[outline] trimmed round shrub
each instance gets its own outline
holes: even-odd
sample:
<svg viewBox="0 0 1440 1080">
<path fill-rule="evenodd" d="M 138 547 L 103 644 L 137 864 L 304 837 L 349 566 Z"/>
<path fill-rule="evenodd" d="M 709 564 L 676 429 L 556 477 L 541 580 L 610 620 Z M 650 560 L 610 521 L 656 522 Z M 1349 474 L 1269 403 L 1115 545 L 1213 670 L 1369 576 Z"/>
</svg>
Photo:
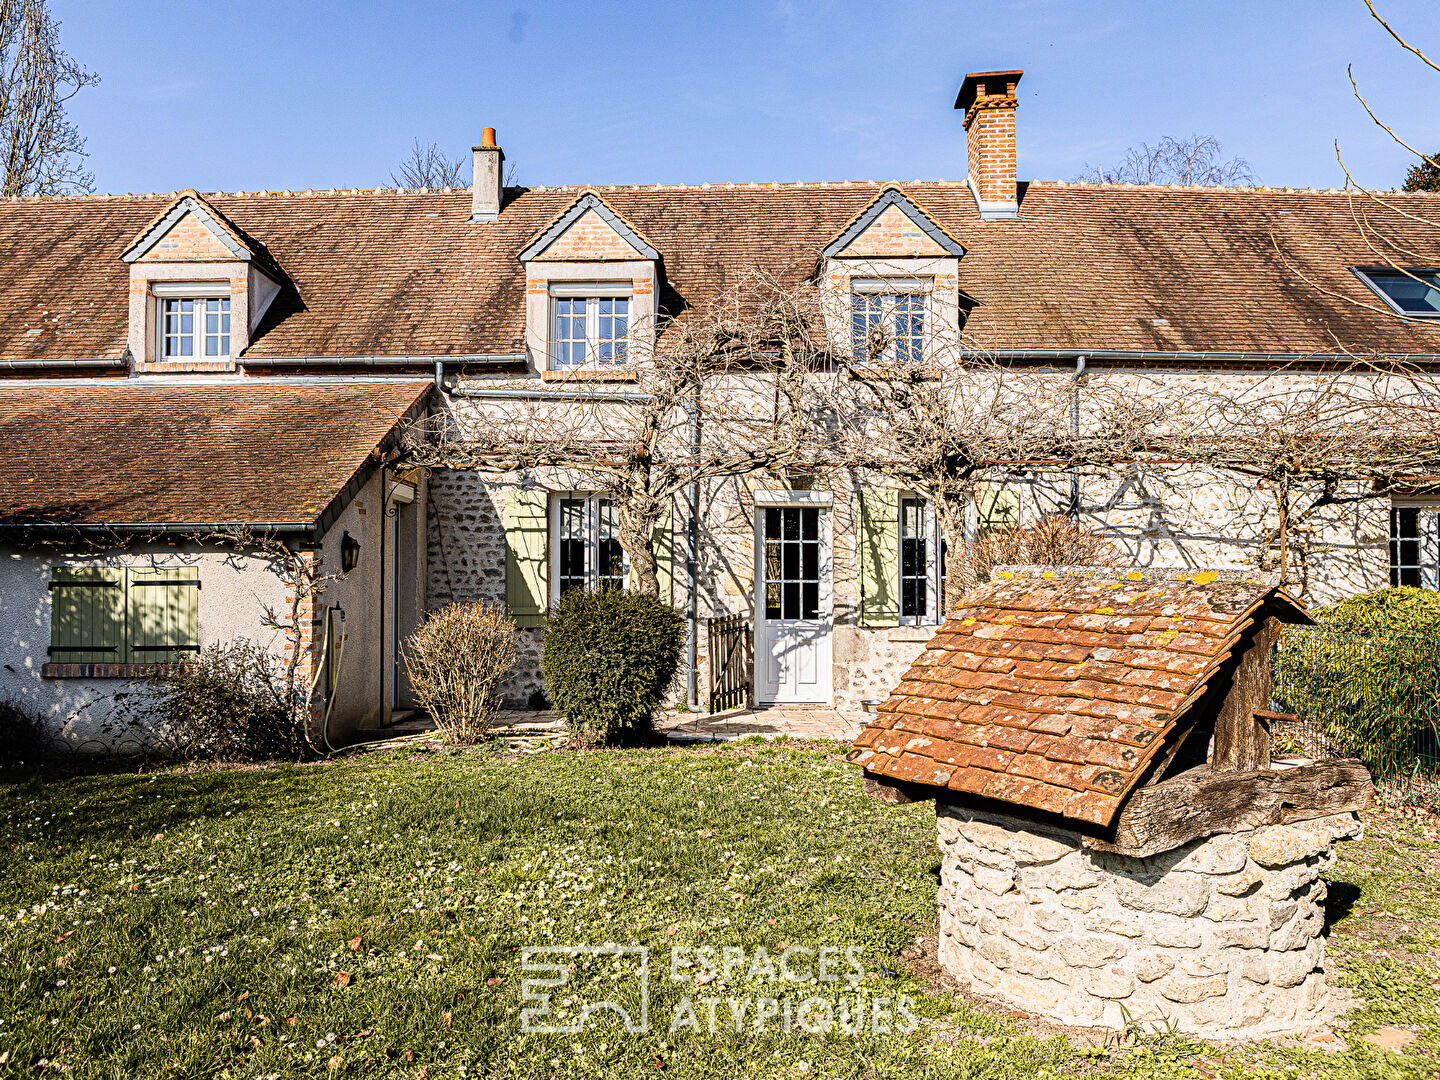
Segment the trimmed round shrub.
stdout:
<svg viewBox="0 0 1440 1080">
<path fill-rule="evenodd" d="M 517 627 L 500 606 L 479 601 L 452 603 L 429 614 L 406 642 L 401 656 L 417 703 L 431 714 L 442 737 L 454 744 L 473 744 L 487 736 L 501 702 L 496 687 L 514 667 L 518 649 Z"/>
<path fill-rule="evenodd" d="M 1317 611 L 1318 627 L 1288 629 L 1274 664 L 1274 698 L 1283 710 L 1299 714 L 1303 723 L 1318 726 L 1338 753 L 1359 758 L 1379 777 L 1440 769 L 1440 593 L 1411 587 L 1395 587 L 1351 597 Z"/>
<path fill-rule="evenodd" d="M 685 631 L 684 616 L 656 596 L 611 588 L 593 592 L 577 589 L 566 592 L 546 623 L 541 669 L 551 700 L 574 734 L 584 742 L 631 743 L 643 740 L 653 729 L 653 716 L 678 672 Z"/>
</svg>

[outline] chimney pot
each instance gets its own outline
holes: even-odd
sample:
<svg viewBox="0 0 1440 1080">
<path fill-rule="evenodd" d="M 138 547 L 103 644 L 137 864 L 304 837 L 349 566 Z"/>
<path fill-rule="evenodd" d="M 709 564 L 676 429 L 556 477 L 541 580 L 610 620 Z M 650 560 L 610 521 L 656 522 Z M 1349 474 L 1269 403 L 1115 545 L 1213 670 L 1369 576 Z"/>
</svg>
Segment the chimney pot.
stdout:
<svg viewBox="0 0 1440 1080">
<path fill-rule="evenodd" d="M 503 183 L 504 151 L 496 144 L 496 135 L 494 127 L 484 127 L 482 133 L 480 145 L 472 147 L 473 157 L 472 190 L 472 222 L 487 222 L 496 220 L 502 207 L 504 194 Z"/>
<path fill-rule="evenodd" d="M 955 102 L 955 108 L 965 110 L 964 124 L 967 136 L 969 182 L 982 218 L 1011 218 L 1018 214 L 1015 132 L 1016 87 L 1023 73 L 1019 70 L 970 73 L 966 75 Z"/>
</svg>

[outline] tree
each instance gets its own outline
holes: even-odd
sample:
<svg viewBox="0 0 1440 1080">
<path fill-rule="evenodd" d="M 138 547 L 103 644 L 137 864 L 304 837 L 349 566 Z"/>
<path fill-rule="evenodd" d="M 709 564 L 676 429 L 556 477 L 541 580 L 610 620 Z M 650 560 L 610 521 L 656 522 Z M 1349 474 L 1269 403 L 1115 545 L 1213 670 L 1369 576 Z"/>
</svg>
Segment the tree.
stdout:
<svg viewBox="0 0 1440 1080">
<path fill-rule="evenodd" d="M 1440 160 L 1440 150 L 1430 155 L 1425 155 L 1421 161 L 1411 166 L 1406 175 L 1402 188 L 1405 192 L 1440 192 Z"/>
<path fill-rule="evenodd" d="M 1147 143 L 1128 149 L 1119 164 L 1106 168 L 1088 165 L 1073 179 L 1080 182 L 1103 183 L 1207 185 L 1239 185 L 1256 183 L 1257 179 L 1249 162 L 1241 157 L 1224 158 L 1222 145 L 1216 137 L 1193 134 L 1183 140 L 1164 135 L 1154 147 Z"/>
<path fill-rule="evenodd" d="M 0 150 L 4 155 L 3 195 L 58 195 L 91 192 L 95 177 L 84 169 L 85 140 L 66 114 L 66 103 L 82 89 L 99 82 L 98 76 L 84 68 L 59 47 L 59 25 L 48 9 L 47 0 L 0 0 Z"/>
<path fill-rule="evenodd" d="M 392 186 L 407 189 L 426 189 L 463 187 L 464 159 L 450 159 L 437 142 L 422 146 L 417 137 L 410 151 L 390 175 Z"/>
</svg>

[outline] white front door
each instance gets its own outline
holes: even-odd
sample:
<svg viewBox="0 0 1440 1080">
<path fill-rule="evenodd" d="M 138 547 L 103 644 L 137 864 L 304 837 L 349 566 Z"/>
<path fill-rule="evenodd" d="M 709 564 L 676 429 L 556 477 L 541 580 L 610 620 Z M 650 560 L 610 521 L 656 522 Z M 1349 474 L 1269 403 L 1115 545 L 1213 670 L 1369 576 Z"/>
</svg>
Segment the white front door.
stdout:
<svg viewBox="0 0 1440 1080">
<path fill-rule="evenodd" d="M 800 505 L 756 508 L 756 619 L 756 671 L 758 699 L 761 704 L 802 703 L 830 704 L 832 696 L 831 527 L 828 508 Z"/>
</svg>

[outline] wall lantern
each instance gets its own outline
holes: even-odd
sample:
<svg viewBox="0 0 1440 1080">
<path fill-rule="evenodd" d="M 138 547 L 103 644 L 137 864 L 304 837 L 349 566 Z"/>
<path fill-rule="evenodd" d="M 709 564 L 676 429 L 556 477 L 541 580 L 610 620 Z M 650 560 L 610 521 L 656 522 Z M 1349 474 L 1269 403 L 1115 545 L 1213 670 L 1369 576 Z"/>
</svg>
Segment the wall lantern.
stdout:
<svg viewBox="0 0 1440 1080">
<path fill-rule="evenodd" d="M 358 563 L 361 546 L 358 540 L 351 536 L 348 531 L 343 534 L 341 545 L 341 572 L 347 574 L 355 569 Z"/>
</svg>

